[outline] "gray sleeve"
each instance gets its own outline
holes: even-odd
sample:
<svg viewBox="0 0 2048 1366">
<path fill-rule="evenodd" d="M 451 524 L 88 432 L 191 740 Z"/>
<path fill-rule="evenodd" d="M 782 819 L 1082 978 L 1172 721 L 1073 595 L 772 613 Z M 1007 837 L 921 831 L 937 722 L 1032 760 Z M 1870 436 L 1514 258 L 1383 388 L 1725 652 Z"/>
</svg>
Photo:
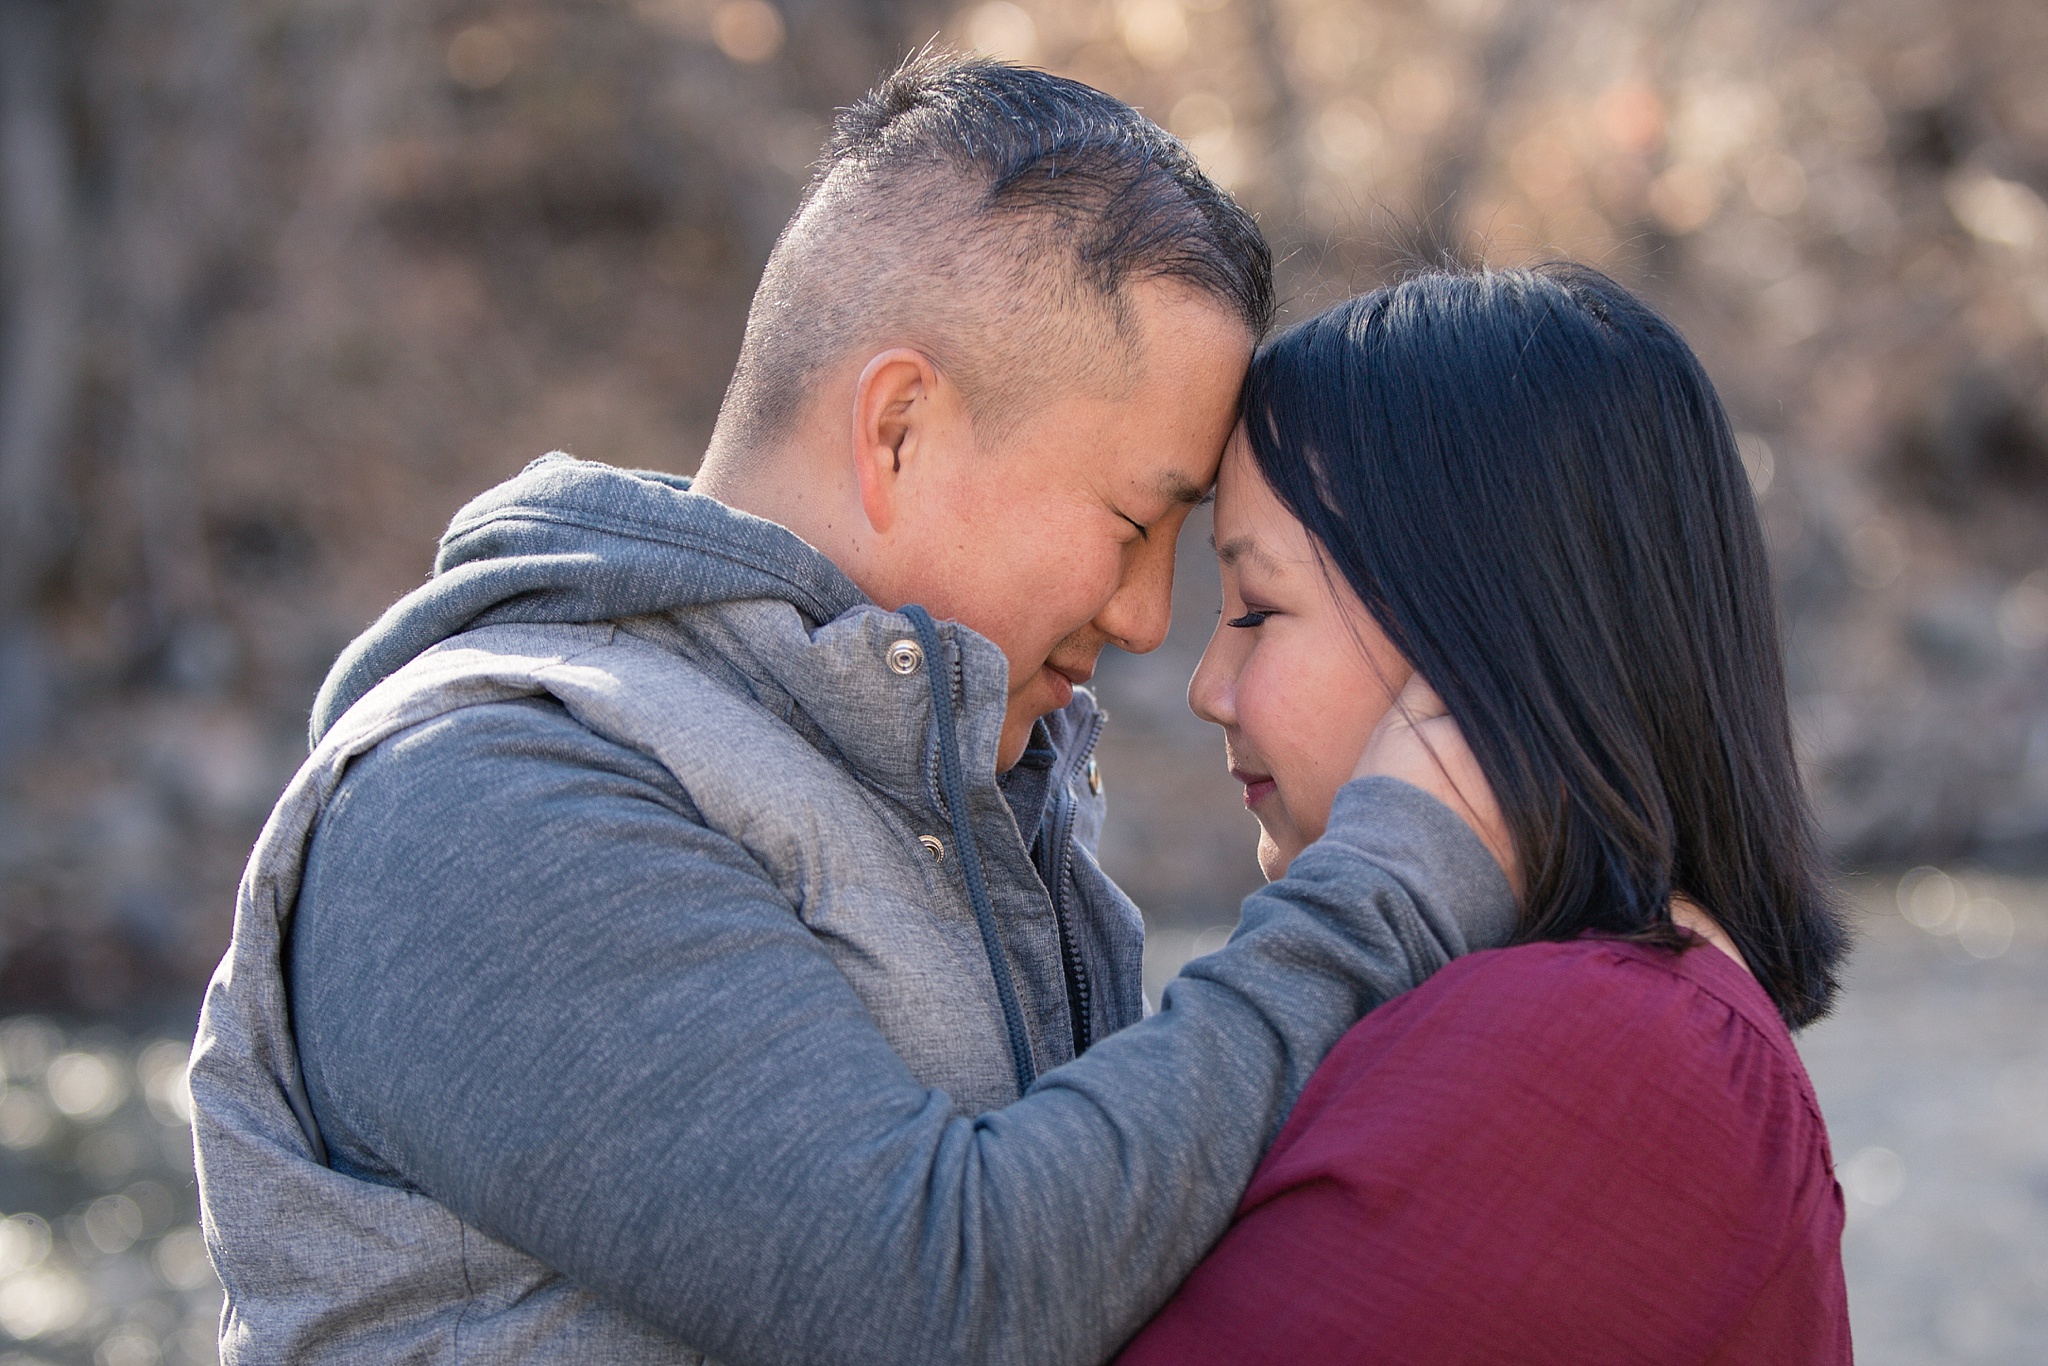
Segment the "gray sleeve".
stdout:
<svg viewBox="0 0 2048 1366">
<path fill-rule="evenodd" d="M 1146 1320 L 1224 1228 L 1267 1140 L 1321 1056 L 1359 1016 L 1473 945 L 1503 940 L 1514 910 L 1505 883 L 1482 846 L 1446 807 L 1391 779 L 1351 784 L 1340 795 L 1327 838 L 1297 859 L 1289 877 L 1250 897 L 1231 945 L 1189 966 L 1153 1018 L 1110 1037 L 1005 1109 L 969 1119 L 917 1084 L 788 903 L 737 846 L 692 820 L 672 785 L 569 723 L 524 713 L 402 736 L 359 763 L 316 836 L 290 954 L 296 1027 L 317 1115 L 375 1168 L 731 1366 L 773 1363 L 1097 1363 Z"/>
</svg>

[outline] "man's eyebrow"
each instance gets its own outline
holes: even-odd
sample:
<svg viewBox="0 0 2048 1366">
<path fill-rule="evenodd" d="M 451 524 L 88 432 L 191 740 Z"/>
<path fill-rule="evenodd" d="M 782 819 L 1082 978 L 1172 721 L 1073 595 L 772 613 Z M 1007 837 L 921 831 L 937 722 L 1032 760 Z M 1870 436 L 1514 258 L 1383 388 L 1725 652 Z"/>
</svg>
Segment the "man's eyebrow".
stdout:
<svg viewBox="0 0 2048 1366">
<path fill-rule="evenodd" d="M 1209 499 L 1209 491 L 1196 485 L 1177 471 L 1168 473 L 1159 480 L 1159 487 L 1168 499 L 1176 504 L 1199 506 Z"/>
</svg>

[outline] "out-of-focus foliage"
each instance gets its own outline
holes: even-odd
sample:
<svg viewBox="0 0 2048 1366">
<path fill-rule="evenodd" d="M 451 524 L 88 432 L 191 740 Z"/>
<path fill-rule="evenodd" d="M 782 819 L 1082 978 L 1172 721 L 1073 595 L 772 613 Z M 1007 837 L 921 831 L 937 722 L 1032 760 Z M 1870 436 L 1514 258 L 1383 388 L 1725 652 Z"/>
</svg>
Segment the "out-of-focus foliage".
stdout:
<svg viewBox="0 0 2048 1366">
<path fill-rule="evenodd" d="M 1688 329 L 1735 411 L 1782 579 L 1799 729 L 1831 839 L 1850 861 L 2041 857 L 2048 835 L 2048 10 L 2032 0 L 1872 0 L 1793 7 L 1752 0 L 998 0 L 957 10 L 877 0 L 0 0 L 0 202 L 6 269 L 0 316 L 0 1000 L 95 1007 L 201 980 L 223 945 L 234 876 L 266 808 L 297 760 L 309 697 L 338 646 L 429 569 L 434 535 L 461 501 L 553 446 L 624 464 L 691 469 L 711 424 L 759 268 L 831 116 L 911 46 L 932 37 L 1048 65 L 1141 103 L 1262 214 L 1294 317 L 1385 277 L 1408 226 L 1508 263 L 1560 252 L 1595 261 L 1646 292 Z M 1104 676 L 1121 718 L 1112 851 L 1147 908 L 1198 925 L 1223 916 L 1250 869 L 1249 838 L 1220 778 L 1214 801 L 1176 775 L 1218 771 L 1210 738 L 1170 718 L 1207 621 L 1188 611 L 1167 651 Z"/>
</svg>

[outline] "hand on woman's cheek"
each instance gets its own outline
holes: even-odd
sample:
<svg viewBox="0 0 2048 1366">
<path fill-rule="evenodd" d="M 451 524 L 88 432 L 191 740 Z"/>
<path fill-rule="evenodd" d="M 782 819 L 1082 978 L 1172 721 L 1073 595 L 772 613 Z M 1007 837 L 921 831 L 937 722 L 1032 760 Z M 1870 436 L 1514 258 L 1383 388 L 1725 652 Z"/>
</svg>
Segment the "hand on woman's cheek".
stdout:
<svg viewBox="0 0 2048 1366">
<path fill-rule="evenodd" d="M 1226 453 L 1217 487 L 1215 537 L 1221 566 L 1224 605 L 1218 625 L 1189 689 L 1194 713 L 1224 728 L 1228 764 L 1262 828 L 1258 857 L 1267 878 L 1279 878 L 1292 858 L 1322 833 L 1337 790 L 1349 779 L 1376 724 L 1412 672 L 1350 589 L 1321 558 L 1311 538 L 1259 477 L 1240 432 Z"/>
</svg>

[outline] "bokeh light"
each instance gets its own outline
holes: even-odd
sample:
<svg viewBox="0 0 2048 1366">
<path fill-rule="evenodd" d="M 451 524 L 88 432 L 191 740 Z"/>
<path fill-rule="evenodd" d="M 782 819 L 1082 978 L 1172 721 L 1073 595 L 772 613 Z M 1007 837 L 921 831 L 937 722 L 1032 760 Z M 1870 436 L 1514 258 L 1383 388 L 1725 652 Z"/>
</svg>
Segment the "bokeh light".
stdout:
<svg viewBox="0 0 2048 1366">
<path fill-rule="evenodd" d="M 0 1212 L 0 1334 L 26 1347 L 28 1355 L 0 1357 L 11 1366 L 54 1366 L 89 1361 L 95 1366 L 200 1366 L 217 1361 L 214 1340 L 221 1295 L 197 1222 L 185 1073 L 187 1045 L 173 1038 L 129 1041 L 116 1029 L 100 1024 L 75 1034 L 40 1016 L 0 1020 L 0 1054 L 10 1079 L 9 1097 L 39 1086 L 48 1099 L 33 1127 L 7 1143 L 13 1155 L 0 1165 L 0 1192 L 37 1192 L 38 1208 Z M 6 1136 L 6 1103 L 0 1100 L 0 1137 Z"/>
</svg>

